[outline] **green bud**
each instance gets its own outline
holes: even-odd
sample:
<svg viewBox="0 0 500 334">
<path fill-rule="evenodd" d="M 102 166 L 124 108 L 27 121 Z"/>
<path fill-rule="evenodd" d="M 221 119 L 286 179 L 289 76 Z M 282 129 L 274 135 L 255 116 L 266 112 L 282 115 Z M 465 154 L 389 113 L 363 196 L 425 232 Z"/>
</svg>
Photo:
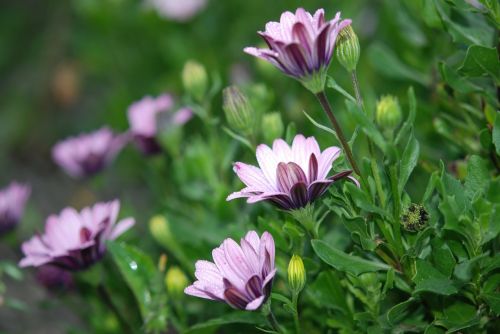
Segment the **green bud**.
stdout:
<svg viewBox="0 0 500 334">
<path fill-rule="evenodd" d="M 284 130 L 284 125 L 281 116 L 280 112 L 271 112 L 264 115 L 262 119 L 262 126 L 261 128 L 262 134 L 266 142 L 272 142 L 274 139 L 282 137 Z"/>
<path fill-rule="evenodd" d="M 223 90 L 223 109 L 225 113 L 226 119 L 232 129 L 243 132 L 244 134 L 248 134 L 252 132 L 255 124 L 255 117 L 254 111 L 246 95 L 235 86 L 229 86 Z"/>
<path fill-rule="evenodd" d="M 429 219 L 429 215 L 423 206 L 419 204 L 412 203 L 402 216 L 402 220 L 401 222 L 404 228 L 408 231 L 413 232 L 417 232 L 423 230 L 427 225 Z"/>
<path fill-rule="evenodd" d="M 336 42 L 336 55 L 338 60 L 341 64 L 347 71 L 351 72 L 355 70 L 360 56 L 360 47 L 358 38 L 356 34 L 350 25 L 340 31 L 337 37 Z"/>
<path fill-rule="evenodd" d="M 176 266 L 172 266 L 167 272 L 165 278 L 165 282 L 167 289 L 168 294 L 172 297 L 176 297 L 178 298 L 182 296 L 184 290 L 188 285 L 188 280 L 186 276 L 180 268 Z"/>
<path fill-rule="evenodd" d="M 208 81 L 208 77 L 204 66 L 197 62 L 192 60 L 190 60 L 185 63 L 182 73 L 182 80 L 185 90 L 197 100 L 202 101 L 207 91 Z"/>
<path fill-rule="evenodd" d="M 298 294 L 304 288 L 306 280 L 306 274 L 303 262 L 300 256 L 296 255 L 293 255 L 289 263 L 288 268 L 288 280 L 289 286 L 293 293 Z"/>
<path fill-rule="evenodd" d="M 160 215 L 156 215 L 151 218 L 149 222 L 149 226 L 150 232 L 154 239 L 160 244 L 166 247 L 168 247 L 172 239 L 172 235 L 168 221 L 165 216 Z"/>
<path fill-rule="evenodd" d="M 395 97 L 390 95 L 386 95 L 379 100 L 377 104 L 376 115 L 376 119 L 377 123 L 382 129 L 386 130 L 391 131 L 397 128 L 400 123 L 402 119 L 402 115 L 398 99 Z"/>
</svg>

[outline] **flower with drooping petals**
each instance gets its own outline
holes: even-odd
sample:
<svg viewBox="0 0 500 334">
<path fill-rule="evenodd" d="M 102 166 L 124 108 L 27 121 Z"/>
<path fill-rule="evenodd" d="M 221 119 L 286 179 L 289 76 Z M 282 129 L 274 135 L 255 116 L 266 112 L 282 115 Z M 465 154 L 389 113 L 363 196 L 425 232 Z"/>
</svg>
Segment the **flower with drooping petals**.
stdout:
<svg viewBox="0 0 500 334">
<path fill-rule="evenodd" d="M 24 210 L 25 205 L 31 193 L 31 188 L 27 185 L 21 184 L 13 181 L 9 186 L 1 190 L 0 191 L 0 236 L 14 228 L 20 220 Z"/>
<path fill-rule="evenodd" d="M 332 163 L 339 157 L 341 150 L 337 147 L 330 147 L 321 152 L 315 137 L 306 138 L 300 134 L 295 136 L 291 147 L 282 139 L 274 140 L 272 149 L 263 143 L 257 147 L 256 156 L 260 168 L 240 162 L 235 163 L 233 169 L 240 179 L 247 187 L 228 196 L 227 201 L 237 198 L 248 198 L 247 203 L 253 203 L 266 200 L 285 210 L 293 210 L 305 207 L 323 194 L 332 183 L 350 175 L 352 171 L 343 171 L 328 178 L 328 174 L 332 167 Z"/>
<path fill-rule="evenodd" d="M 53 159 L 66 173 L 75 178 L 81 178 L 90 176 L 99 172 L 109 165 L 125 144 L 127 140 L 125 135 L 117 135 L 106 126 L 94 132 L 83 134 L 78 136 L 69 138 L 56 144 L 53 148 L 52 153 Z"/>
<path fill-rule="evenodd" d="M 187 21 L 193 17 L 205 7 L 208 1 L 209 0 L 149 0 L 150 5 L 162 16 L 169 19 L 181 22 Z"/>
<path fill-rule="evenodd" d="M 266 41 L 269 49 L 258 49 L 254 47 L 248 47 L 244 49 L 245 52 L 269 62 L 286 74 L 297 79 L 307 88 L 315 94 L 323 91 L 325 84 L 327 71 L 331 61 L 337 36 L 342 29 L 352 23 L 349 19 L 341 20 L 339 11 L 331 21 L 325 21 L 323 9 L 318 9 L 313 16 L 302 8 L 298 8 L 294 14 L 288 11 L 282 14 L 279 22 L 267 22 L 265 31 L 258 34 Z"/>
<path fill-rule="evenodd" d="M 135 222 L 133 218 L 126 218 L 116 223 L 121 203 L 117 200 L 105 203 L 98 203 L 90 207 L 85 208 L 79 212 L 72 208 L 66 208 L 58 215 L 52 215 L 47 218 L 44 233 L 36 235 L 22 244 L 22 250 L 25 256 L 20 262 L 21 267 L 33 266 L 37 267 L 50 264 L 69 270 L 81 270 L 89 267 L 104 256 L 106 249 L 106 241 L 115 239 L 131 227 Z"/>
<path fill-rule="evenodd" d="M 129 106 L 128 111 L 128 116 L 131 132 L 134 140 L 141 151 L 145 154 L 153 154 L 161 152 L 161 148 L 156 139 L 160 123 L 175 125 L 182 125 L 191 119 L 193 115 L 192 111 L 186 107 L 174 112 L 174 100 L 172 96 L 168 94 L 163 94 L 155 98 L 147 96 Z M 162 118 L 160 121 L 160 115 Z"/>
<path fill-rule="evenodd" d="M 249 231 L 241 241 L 239 246 L 233 239 L 227 239 L 217 248 L 212 251 L 213 262 L 201 260 L 197 261 L 195 275 L 198 280 L 184 290 L 186 294 L 198 297 L 225 302 L 234 308 L 248 310 L 256 310 L 266 301 L 270 294 L 273 279 L 276 272 L 274 263 L 275 257 L 275 246 L 273 238 L 268 232 L 264 232 L 260 238 L 255 231 Z"/>
</svg>

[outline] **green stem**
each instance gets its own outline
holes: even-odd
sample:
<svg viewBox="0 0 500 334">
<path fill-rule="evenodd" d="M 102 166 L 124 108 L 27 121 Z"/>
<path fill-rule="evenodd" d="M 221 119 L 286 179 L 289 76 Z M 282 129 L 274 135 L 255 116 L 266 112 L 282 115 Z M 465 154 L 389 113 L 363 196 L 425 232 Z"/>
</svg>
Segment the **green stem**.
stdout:
<svg viewBox="0 0 500 334">
<path fill-rule="evenodd" d="M 100 283 L 97 288 L 98 294 L 101 300 L 109 309 L 115 316 L 117 319 L 123 331 L 123 333 L 132 334 L 134 333 L 134 331 L 123 316 L 122 316 L 120 312 L 114 304 L 107 290 L 104 285 Z"/>
<path fill-rule="evenodd" d="M 361 176 L 360 170 L 357 165 L 355 161 L 351 150 L 342 130 L 336 118 L 333 113 L 330 105 L 326 95 L 324 91 L 316 94 L 316 98 L 317 97 L 323 109 L 327 115 L 331 123 L 344 150 L 346 154 L 350 164 L 354 171 L 357 175 Z"/>
<path fill-rule="evenodd" d="M 356 70 L 355 70 L 351 72 L 352 80 L 355 92 L 356 99 L 358 106 L 364 110 L 363 100 L 361 94 L 358 80 Z"/>
<path fill-rule="evenodd" d="M 374 156 L 374 150 L 372 142 L 368 139 L 368 144 L 370 155 L 371 156 L 370 163 L 372 171 L 374 178 L 376 188 L 379 198 L 382 209 L 385 209 L 386 202 L 386 198 L 385 194 L 383 190 L 382 184 L 378 167 L 377 163 Z"/>
<path fill-rule="evenodd" d="M 296 333 L 296 334 L 300 334 L 301 333 L 300 326 L 298 311 L 298 299 L 299 293 L 295 293 L 295 291 L 292 295 L 292 302 L 294 310 L 293 316 L 294 318 L 294 322 Z"/>
<path fill-rule="evenodd" d="M 271 327 L 273 328 L 273 330 L 279 333 L 283 333 L 282 329 L 272 311 L 271 310 L 267 316 L 267 318 Z"/>
<path fill-rule="evenodd" d="M 398 189 L 397 174 L 396 165 L 391 166 L 389 171 L 390 173 L 391 186 L 392 190 L 393 202 L 393 232 L 395 241 L 395 245 L 394 245 L 399 256 L 403 255 L 403 250 L 401 234 L 400 227 L 400 206 L 401 206 L 399 190 Z"/>
</svg>

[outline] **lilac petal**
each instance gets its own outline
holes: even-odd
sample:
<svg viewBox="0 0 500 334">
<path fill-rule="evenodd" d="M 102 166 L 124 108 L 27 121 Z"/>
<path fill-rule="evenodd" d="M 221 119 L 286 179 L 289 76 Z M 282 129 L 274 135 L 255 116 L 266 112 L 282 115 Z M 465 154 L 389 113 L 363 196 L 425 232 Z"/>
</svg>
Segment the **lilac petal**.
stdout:
<svg viewBox="0 0 500 334">
<path fill-rule="evenodd" d="M 251 272 L 256 274 L 259 273 L 260 268 L 259 267 L 259 261 L 257 252 L 259 247 L 255 248 L 245 239 L 241 239 L 241 242 L 240 242 L 242 250 L 245 256 L 245 260 L 249 267 L 251 271 Z"/>
<path fill-rule="evenodd" d="M 192 110 L 189 108 L 181 108 L 181 109 L 177 111 L 174 115 L 172 119 L 172 122 L 177 125 L 182 125 L 189 121 L 193 116 L 194 115 Z"/>
<path fill-rule="evenodd" d="M 264 144 L 260 144 L 256 150 L 256 157 L 259 165 L 269 184 L 276 185 L 276 169 L 279 162 L 273 150 Z"/>
<path fill-rule="evenodd" d="M 304 48 L 300 44 L 296 43 L 291 43 L 293 44 L 288 44 L 285 48 L 285 52 L 283 55 L 287 57 L 287 63 L 291 65 L 294 69 L 294 73 L 300 77 L 307 75 L 310 71 L 307 70 L 312 67 L 308 64 Z"/>
<path fill-rule="evenodd" d="M 127 218 L 117 223 L 113 229 L 109 237 L 110 240 L 114 240 L 129 229 L 135 224 L 135 219 L 133 218 Z"/>
<path fill-rule="evenodd" d="M 255 189 L 259 189 L 262 191 L 273 191 L 273 190 L 267 181 L 262 171 L 257 167 L 240 162 L 234 164 L 233 170 L 244 184 Z"/>
<path fill-rule="evenodd" d="M 305 183 L 307 182 L 307 178 L 304 172 L 300 167 L 300 166 L 293 162 L 286 163 L 280 162 L 277 169 L 276 174 L 277 181 L 278 185 L 278 189 L 285 193 L 289 193 L 292 187 L 297 183 L 301 182 Z"/>
<path fill-rule="evenodd" d="M 222 276 L 238 288 L 244 288 L 246 281 L 234 272 L 226 257 L 226 254 L 224 250 L 224 242 L 220 247 L 216 248 L 212 251 L 212 256 L 214 261 Z M 225 239 L 228 240 L 230 239 Z"/>
<path fill-rule="evenodd" d="M 361 187 L 359 181 L 355 178 L 352 176 L 348 176 L 349 179 L 354 182 L 359 189 Z"/>
<path fill-rule="evenodd" d="M 264 301 L 266 297 L 265 295 L 259 297 L 247 304 L 247 305 L 245 308 L 246 310 L 251 311 L 257 310 L 262 304 Z"/>
<path fill-rule="evenodd" d="M 228 287 L 224 292 L 224 298 L 228 304 L 234 308 L 239 309 L 245 309 L 249 301 L 246 295 L 244 294 L 236 288 L 234 287 Z"/>
<path fill-rule="evenodd" d="M 246 261 L 246 258 L 240 246 L 232 239 L 226 239 L 223 244 L 226 257 L 228 263 L 231 268 L 233 273 L 234 273 L 244 280 L 252 275 L 252 271 L 249 267 Z"/>
<path fill-rule="evenodd" d="M 329 53 L 329 42 L 330 24 L 326 23 L 321 29 L 322 29 L 318 35 L 315 41 L 314 51 L 313 55 L 314 63 L 314 70 L 318 70 L 322 67 L 327 65 L 327 63 L 331 56 Z"/>
<path fill-rule="evenodd" d="M 213 300 L 217 300 L 217 298 L 214 298 L 214 296 L 210 294 L 207 294 L 205 291 L 201 290 L 193 285 L 190 285 L 184 289 L 184 293 L 189 295 L 201 298 Z"/>
<path fill-rule="evenodd" d="M 277 269 L 274 269 L 270 271 L 265 278 L 262 284 L 263 288 L 266 288 L 268 284 L 272 283 L 272 281 L 277 271 Z"/>
<path fill-rule="evenodd" d="M 274 139 L 272 150 L 278 162 L 288 162 L 290 161 L 292 156 L 292 152 L 290 146 L 282 139 L 276 139 L 275 141 Z"/>
<path fill-rule="evenodd" d="M 299 182 L 295 184 L 294 184 L 290 190 L 290 195 L 294 204 L 296 208 L 300 208 L 306 206 L 308 202 L 308 192 L 306 184 L 303 182 Z"/>
<path fill-rule="evenodd" d="M 316 180 L 317 180 L 318 174 L 318 162 L 315 154 L 313 152 L 310 156 L 309 161 L 308 176 L 308 180 L 309 184 L 310 184 Z"/>
<path fill-rule="evenodd" d="M 288 210 L 293 209 L 294 205 L 292 201 L 292 200 L 288 194 L 280 193 L 276 193 L 278 194 L 274 194 L 270 195 L 266 194 L 261 195 L 261 200 L 268 200 L 272 203 L 281 208 L 285 210 Z"/>
<path fill-rule="evenodd" d="M 328 187 L 335 181 L 331 180 L 326 179 L 328 180 L 320 180 L 316 181 L 309 185 L 308 189 L 308 193 L 309 199 L 311 202 L 315 200 L 317 198 L 324 194 L 324 193 L 328 188 Z"/>
<path fill-rule="evenodd" d="M 262 295 L 262 282 L 261 278 L 257 275 L 253 275 L 248 281 L 245 287 L 245 290 L 248 296 L 252 299 L 254 299 Z"/>
<path fill-rule="evenodd" d="M 336 147 L 330 147 L 325 150 L 322 153 L 318 160 L 318 174 L 317 179 L 326 179 L 334 161 L 339 157 L 341 151 L 340 148 Z"/>
<path fill-rule="evenodd" d="M 274 269 L 275 251 L 275 247 L 274 240 L 271 235 L 267 231 L 262 234 L 261 239 L 259 255 L 261 261 L 260 266 L 262 268 L 262 272 L 266 272 L 265 276 Z"/>
<path fill-rule="evenodd" d="M 303 47 L 305 51 L 307 62 L 310 66 L 312 64 L 312 60 L 311 57 L 313 50 L 313 41 L 307 29 L 305 24 L 301 22 L 296 22 L 293 27 L 292 34 L 294 37 L 294 39 L 298 40 Z"/>
<path fill-rule="evenodd" d="M 318 9 L 313 16 L 313 24 L 319 29 L 325 23 L 324 16 L 324 9 Z"/>
</svg>

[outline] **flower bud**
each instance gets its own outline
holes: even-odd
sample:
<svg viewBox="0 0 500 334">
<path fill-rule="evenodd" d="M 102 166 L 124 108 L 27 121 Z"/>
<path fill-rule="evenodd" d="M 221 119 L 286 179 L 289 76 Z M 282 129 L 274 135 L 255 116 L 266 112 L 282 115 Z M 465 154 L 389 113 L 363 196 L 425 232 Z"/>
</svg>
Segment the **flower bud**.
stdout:
<svg viewBox="0 0 500 334">
<path fill-rule="evenodd" d="M 288 270 L 288 280 L 289 286 L 293 293 L 298 294 L 304 288 L 306 280 L 306 274 L 303 262 L 300 256 L 296 255 L 293 255 L 289 263 Z"/>
<path fill-rule="evenodd" d="M 427 225 L 429 219 L 429 215 L 423 206 L 419 204 L 412 203 L 408 209 L 404 213 L 402 216 L 402 220 L 401 222 L 406 230 L 412 232 L 417 232 L 423 230 Z"/>
<path fill-rule="evenodd" d="M 284 125 L 282 121 L 281 116 L 279 112 L 271 112 L 263 115 L 261 129 L 263 137 L 266 142 L 271 142 L 276 139 L 281 137 L 284 131 Z"/>
<path fill-rule="evenodd" d="M 165 279 L 165 283 L 167 288 L 168 294 L 172 297 L 176 297 L 178 298 L 184 295 L 184 290 L 188 285 L 188 280 L 186 276 L 180 268 L 176 266 L 172 266 L 167 272 Z"/>
<path fill-rule="evenodd" d="M 376 119 L 377 123 L 382 129 L 391 131 L 395 129 L 400 123 L 402 119 L 402 115 L 398 99 L 395 97 L 390 95 L 386 95 L 379 100 L 377 104 L 376 115 Z"/>
<path fill-rule="evenodd" d="M 223 90 L 223 109 L 225 113 L 226 119 L 230 126 L 235 130 L 243 132 L 244 134 L 248 134 L 253 131 L 255 118 L 253 109 L 246 95 L 239 90 L 236 86 L 229 86 Z"/>
<path fill-rule="evenodd" d="M 150 219 L 149 226 L 150 232 L 153 237 L 157 242 L 163 246 L 168 247 L 172 239 L 172 235 L 168 221 L 165 216 L 160 215 L 156 215 Z"/>
<path fill-rule="evenodd" d="M 185 90 L 190 94 L 197 100 L 199 101 L 203 100 L 207 90 L 208 83 L 208 79 L 206 71 L 204 67 L 199 63 L 190 59 L 184 66 L 182 73 L 182 80 Z"/>
<path fill-rule="evenodd" d="M 339 33 L 336 40 L 336 55 L 338 60 L 345 69 L 350 72 L 354 71 L 356 69 L 360 54 L 360 47 L 358 38 L 356 34 L 350 25 L 349 25 L 342 29 Z"/>
</svg>

